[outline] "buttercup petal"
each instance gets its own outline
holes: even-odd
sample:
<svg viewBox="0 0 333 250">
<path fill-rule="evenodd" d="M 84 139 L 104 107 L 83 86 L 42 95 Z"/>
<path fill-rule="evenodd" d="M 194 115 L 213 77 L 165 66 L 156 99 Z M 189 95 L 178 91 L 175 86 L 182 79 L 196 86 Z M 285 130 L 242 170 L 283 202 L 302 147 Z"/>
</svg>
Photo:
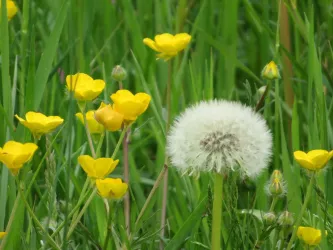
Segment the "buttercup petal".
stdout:
<svg viewBox="0 0 333 250">
<path fill-rule="evenodd" d="M 78 157 L 78 161 L 81 166 L 85 172 L 86 172 L 89 177 L 91 177 L 95 178 L 96 176 L 96 174 L 94 166 L 95 161 L 91 156 L 87 155 L 82 155 Z"/>
<path fill-rule="evenodd" d="M 159 52 L 159 51 L 155 44 L 155 40 L 154 42 L 153 40 L 149 38 L 145 38 L 144 40 L 143 38 L 143 43 L 148 46 L 152 49 L 158 52 Z"/>
<path fill-rule="evenodd" d="M 311 170 L 316 170 L 316 169 L 313 163 L 309 158 L 307 154 L 302 151 L 295 151 L 294 153 L 294 157 L 297 162 L 304 168 Z"/>
</svg>

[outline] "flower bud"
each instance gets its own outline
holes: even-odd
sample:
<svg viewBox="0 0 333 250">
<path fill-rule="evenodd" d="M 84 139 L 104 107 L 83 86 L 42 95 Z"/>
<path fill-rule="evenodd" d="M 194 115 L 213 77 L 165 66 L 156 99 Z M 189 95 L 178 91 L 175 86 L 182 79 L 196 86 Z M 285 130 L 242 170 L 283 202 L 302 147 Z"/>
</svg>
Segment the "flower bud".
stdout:
<svg viewBox="0 0 333 250">
<path fill-rule="evenodd" d="M 267 88 L 266 84 L 265 86 L 260 87 L 258 90 L 259 95 L 262 96 L 266 90 L 266 86 Z"/>
<path fill-rule="evenodd" d="M 272 61 L 266 65 L 263 69 L 261 73 L 261 76 L 266 79 L 271 80 L 278 79 L 282 78 L 280 76 L 279 70 L 277 66 L 274 61 Z"/>
<path fill-rule="evenodd" d="M 112 76 L 112 78 L 116 81 L 120 81 L 118 82 L 125 80 L 127 76 L 127 73 L 125 69 L 121 66 L 119 65 L 117 65 L 113 68 L 111 76 Z"/>
<path fill-rule="evenodd" d="M 283 180 L 283 176 L 280 170 L 274 170 L 271 176 L 271 179 L 275 179 L 276 178 L 280 180 L 281 182 Z"/>
<path fill-rule="evenodd" d="M 290 227 L 294 224 L 294 220 L 293 216 L 290 212 L 286 211 L 285 211 L 279 216 L 278 220 L 278 224 L 283 227 Z"/>
<path fill-rule="evenodd" d="M 273 196 L 277 196 L 282 195 L 284 191 L 283 189 L 283 185 L 279 179 L 277 178 L 276 178 L 272 181 L 271 182 L 269 186 L 269 193 Z"/>
<path fill-rule="evenodd" d="M 276 219 L 276 215 L 274 213 L 270 212 L 266 213 L 263 216 L 263 220 L 266 225 L 271 225 L 275 223 Z"/>
</svg>

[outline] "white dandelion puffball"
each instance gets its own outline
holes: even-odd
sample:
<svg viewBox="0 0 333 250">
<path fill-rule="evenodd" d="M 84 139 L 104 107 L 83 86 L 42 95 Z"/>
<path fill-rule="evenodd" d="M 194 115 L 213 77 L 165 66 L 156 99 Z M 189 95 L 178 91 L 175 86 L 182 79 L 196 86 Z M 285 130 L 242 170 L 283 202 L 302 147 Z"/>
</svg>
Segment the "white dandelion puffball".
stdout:
<svg viewBox="0 0 333 250">
<path fill-rule="evenodd" d="M 172 165 L 178 169 L 182 174 L 196 175 L 201 172 L 214 171 L 220 173 L 225 173 L 236 168 L 240 169 L 242 175 L 253 177 L 257 176 L 261 171 L 267 167 L 270 159 L 272 148 L 272 135 L 263 118 L 251 108 L 240 103 L 222 100 L 214 100 L 210 101 L 203 101 L 193 106 L 188 108 L 178 117 L 170 130 L 167 140 L 167 150 Z"/>
</svg>

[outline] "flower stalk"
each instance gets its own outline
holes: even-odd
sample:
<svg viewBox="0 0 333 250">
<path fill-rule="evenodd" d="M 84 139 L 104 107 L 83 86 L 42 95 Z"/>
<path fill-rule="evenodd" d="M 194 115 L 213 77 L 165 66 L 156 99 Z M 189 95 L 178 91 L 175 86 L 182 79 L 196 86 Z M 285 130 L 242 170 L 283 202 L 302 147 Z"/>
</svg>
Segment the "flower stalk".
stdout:
<svg viewBox="0 0 333 250">
<path fill-rule="evenodd" d="M 222 215 L 223 187 L 223 178 L 222 174 L 218 173 L 215 174 L 214 191 L 213 209 L 212 214 L 212 232 L 211 249 L 214 250 L 220 250 L 221 248 L 221 233 L 222 219 Z"/>
<path fill-rule="evenodd" d="M 309 185 L 308 185 L 306 194 L 303 205 L 302 204 L 301 210 L 298 216 L 296 223 L 295 223 L 292 235 L 287 247 L 287 250 L 290 250 L 292 247 L 294 240 L 295 240 L 298 228 L 300 225 L 302 221 L 302 219 L 308 203 L 311 197 L 312 190 L 315 179 L 316 172 L 312 172 L 312 173 Z"/>
</svg>

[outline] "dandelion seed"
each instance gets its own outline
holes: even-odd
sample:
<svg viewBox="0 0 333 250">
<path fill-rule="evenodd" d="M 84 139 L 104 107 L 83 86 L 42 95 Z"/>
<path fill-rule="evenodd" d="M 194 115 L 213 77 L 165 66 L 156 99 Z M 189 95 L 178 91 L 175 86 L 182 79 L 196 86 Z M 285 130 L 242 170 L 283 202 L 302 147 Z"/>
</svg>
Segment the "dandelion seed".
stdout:
<svg viewBox="0 0 333 250">
<path fill-rule="evenodd" d="M 167 142 L 167 149 L 173 166 L 175 167 L 183 174 L 195 175 L 201 172 L 214 171 L 218 173 L 225 173 L 238 167 L 243 175 L 254 177 L 267 167 L 271 155 L 272 143 L 272 136 L 263 118 L 249 107 L 247 107 L 239 103 L 220 100 L 213 100 L 215 101 L 202 102 L 187 109 L 178 118 L 171 129 Z"/>
</svg>

